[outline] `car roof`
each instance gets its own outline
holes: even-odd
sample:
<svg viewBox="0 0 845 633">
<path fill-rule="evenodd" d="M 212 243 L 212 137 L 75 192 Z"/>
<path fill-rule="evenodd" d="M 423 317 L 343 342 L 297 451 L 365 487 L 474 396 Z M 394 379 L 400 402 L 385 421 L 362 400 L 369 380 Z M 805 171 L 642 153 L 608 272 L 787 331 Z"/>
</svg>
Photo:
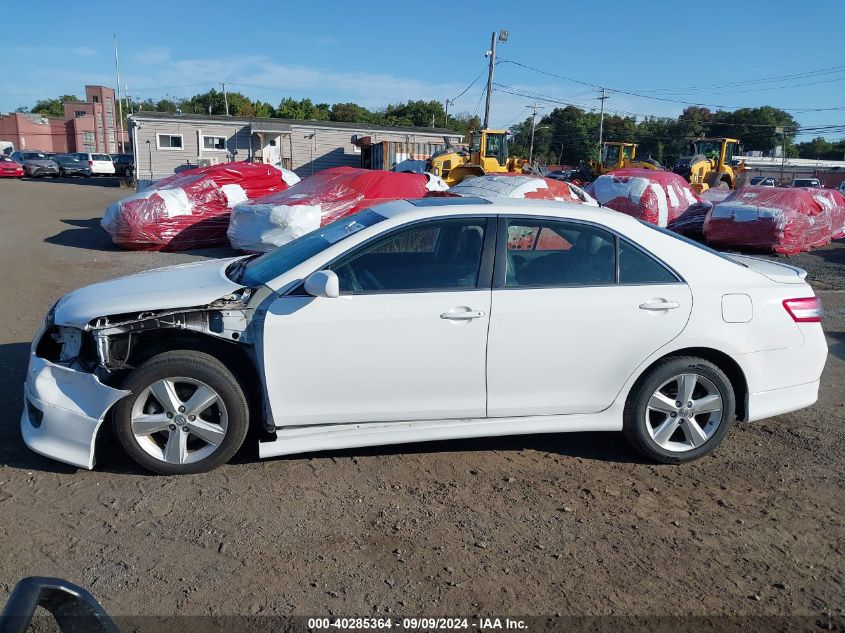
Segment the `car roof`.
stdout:
<svg viewBox="0 0 845 633">
<path fill-rule="evenodd" d="M 559 217 L 563 219 L 579 219 L 617 226 L 637 222 L 630 216 L 605 208 L 552 200 L 522 199 L 499 197 L 479 198 L 433 197 L 420 199 L 392 201 L 373 207 L 379 214 L 389 218 L 407 214 L 430 216 L 466 215 L 476 213 L 482 215 L 500 214 L 544 216 Z"/>
</svg>

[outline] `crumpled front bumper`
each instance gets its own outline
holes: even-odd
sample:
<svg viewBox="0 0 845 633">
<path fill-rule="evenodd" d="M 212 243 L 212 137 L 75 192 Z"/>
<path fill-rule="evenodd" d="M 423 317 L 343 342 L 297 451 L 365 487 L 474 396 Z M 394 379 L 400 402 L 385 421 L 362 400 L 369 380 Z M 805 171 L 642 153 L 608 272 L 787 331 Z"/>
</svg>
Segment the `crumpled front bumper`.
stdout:
<svg viewBox="0 0 845 633">
<path fill-rule="evenodd" d="M 131 392 L 103 385 L 94 375 L 55 364 L 31 353 L 24 388 L 25 403 L 21 419 L 21 431 L 24 441 L 30 449 L 40 454 L 81 468 L 92 469 L 94 465 L 94 451 L 97 432 L 110 408 L 119 400 Z"/>
</svg>

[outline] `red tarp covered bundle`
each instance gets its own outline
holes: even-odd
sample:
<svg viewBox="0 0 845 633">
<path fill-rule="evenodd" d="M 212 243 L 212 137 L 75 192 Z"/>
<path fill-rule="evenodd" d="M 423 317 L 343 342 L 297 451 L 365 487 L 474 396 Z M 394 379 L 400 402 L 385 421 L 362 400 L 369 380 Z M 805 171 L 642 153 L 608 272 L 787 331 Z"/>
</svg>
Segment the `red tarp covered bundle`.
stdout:
<svg viewBox="0 0 845 633">
<path fill-rule="evenodd" d="M 722 202 L 716 204 L 705 221 L 704 234 L 708 242 L 719 246 L 748 248 L 790 255 L 824 245 L 834 239 L 842 236 L 845 231 L 845 198 L 836 190 L 805 188 L 781 188 L 757 186 L 748 186 L 735 191 Z"/>
<path fill-rule="evenodd" d="M 659 226 L 664 227 L 684 213 L 690 206 L 701 201 L 697 194 L 691 189 L 688 182 L 680 176 L 669 171 L 628 168 L 614 171 L 599 177 L 587 187 L 587 192 L 604 206 Z"/>
<path fill-rule="evenodd" d="M 298 178 L 290 172 L 283 172 L 269 165 L 237 162 L 187 170 L 156 182 L 146 189 L 112 204 L 107 210 L 100 225 L 110 234 L 114 243 L 125 248 L 139 250 L 181 250 L 225 244 L 231 208 L 241 202 L 285 189 Z"/>
<path fill-rule="evenodd" d="M 479 197 L 483 198 L 500 197 L 552 200 L 597 206 L 597 203 L 579 188 L 569 183 L 536 175 L 526 174 L 508 173 L 504 174 L 490 174 L 465 180 L 455 185 L 449 190 L 448 195 L 456 195 L 464 197 Z"/>
<path fill-rule="evenodd" d="M 319 227 L 361 209 L 392 200 L 420 198 L 429 191 L 446 189 L 446 185 L 441 179 L 430 174 L 401 173 L 346 167 L 338 167 L 325 170 L 307 178 L 285 191 L 240 204 L 233 209 L 228 235 L 233 248 L 251 251 L 269 251 Z"/>
</svg>

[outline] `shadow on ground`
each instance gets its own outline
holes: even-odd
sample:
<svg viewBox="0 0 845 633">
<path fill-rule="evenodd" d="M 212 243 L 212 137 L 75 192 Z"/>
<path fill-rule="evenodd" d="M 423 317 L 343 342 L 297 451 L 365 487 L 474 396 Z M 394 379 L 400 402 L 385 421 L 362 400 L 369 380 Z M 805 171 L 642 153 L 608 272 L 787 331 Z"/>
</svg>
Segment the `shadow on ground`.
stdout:
<svg viewBox="0 0 845 633">
<path fill-rule="evenodd" d="M 120 251 L 118 247 L 113 244 L 108 234 L 100 226 L 101 217 L 96 217 L 86 220 L 64 219 L 60 221 L 74 228 L 64 230 L 55 235 L 45 238 L 45 242 L 57 245 L 94 250 L 109 251 Z"/>
<path fill-rule="evenodd" d="M 829 341 L 829 353 L 841 359 L 845 360 L 845 332 L 827 332 L 827 336 Z"/>
<path fill-rule="evenodd" d="M 115 188 L 119 187 L 123 178 L 117 177 L 67 177 L 49 178 L 44 177 L 40 178 L 25 178 L 24 180 L 31 183 L 52 184 L 68 184 L 98 187 L 110 187 Z M 134 188 L 126 187 L 127 195 L 134 193 Z"/>
<path fill-rule="evenodd" d="M 72 227 L 44 239 L 47 243 L 75 248 L 113 252 L 125 252 L 125 250 L 115 245 L 108 234 L 100 225 L 101 217 L 96 217 L 85 220 L 63 219 L 61 222 Z M 178 252 L 199 257 L 206 257 L 221 258 L 237 256 L 244 254 L 225 246 L 220 246 L 183 250 Z"/>
</svg>

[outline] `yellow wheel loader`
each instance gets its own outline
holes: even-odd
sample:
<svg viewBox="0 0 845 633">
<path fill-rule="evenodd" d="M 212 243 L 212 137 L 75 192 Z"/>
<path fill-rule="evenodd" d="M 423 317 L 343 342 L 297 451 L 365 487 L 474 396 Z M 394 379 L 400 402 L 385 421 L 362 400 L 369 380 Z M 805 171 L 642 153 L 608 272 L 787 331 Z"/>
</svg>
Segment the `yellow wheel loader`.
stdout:
<svg viewBox="0 0 845 633">
<path fill-rule="evenodd" d="M 739 152 L 739 139 L 723 138 L 699 138 L 690 142 L 690 154 L 679 159 L 673 167 L 672 171 L 680 175 L 689 181 L 693 189 L 700 193 L 708 188 L 719 187 L 735 188 L 738 176 L 745 170 L 745 163 L 734 158 Z"/>
<path fill-rule="evenodd" d="M 587 161 L 591 179 L 616 170 L 626 168 L 663 169 L 658 162 L 652 159 L 637 159 L 636 155 L 638 144 L 626 142 L 604 142 L 602 146 L 601 157 L 600 161 Z"/>
<path fill-rule="evenodd" d="M 450 186 L 458 183 L 466 178 L 498 173 L 522 173 L 526 160 L 508 156 L 508 147 L 507 132 L 503 130 L 483 130 L 470 133 L 470 146 L 450 146 L 434 154 L 426 163 L 426 170 L 440 176 Z"/>
</svg>

